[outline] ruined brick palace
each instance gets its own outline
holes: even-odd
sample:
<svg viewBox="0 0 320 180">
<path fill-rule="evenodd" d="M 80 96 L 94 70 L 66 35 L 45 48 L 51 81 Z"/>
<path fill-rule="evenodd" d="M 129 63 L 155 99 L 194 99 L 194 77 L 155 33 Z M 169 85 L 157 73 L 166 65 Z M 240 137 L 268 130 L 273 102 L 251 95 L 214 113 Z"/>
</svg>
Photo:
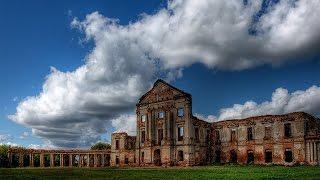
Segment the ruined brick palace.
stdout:
<svg viewBox="0 0 320 180">
<path fill-rule="evenodd" d="M 284 165 L 303 164 L 316 165 L 320 163 L 320 120 L 306 113 L 298 112 L 282 115 L 270 115 L 231 120 L 227 120 L 211 123 L 199 119 L 192 114 L 192 99 L 191 95 L 179 89 L 174 87 L 162 80 L 157 80 L 154 84 L 153 88 L 140 98 L 136 106 L 137 126 L 137 132 L 136 136 L 129 136 L 124 132 L 112 134 L 112 146 L 110 156 L 110 162 L 111 166 L 168 166 L 176 165 L 181 166 L 188 166 L 199 165 L 217 162 L 223 163 L 227 163 L 231 162 L 243 164 L 279 164 Z"/>
</svg>

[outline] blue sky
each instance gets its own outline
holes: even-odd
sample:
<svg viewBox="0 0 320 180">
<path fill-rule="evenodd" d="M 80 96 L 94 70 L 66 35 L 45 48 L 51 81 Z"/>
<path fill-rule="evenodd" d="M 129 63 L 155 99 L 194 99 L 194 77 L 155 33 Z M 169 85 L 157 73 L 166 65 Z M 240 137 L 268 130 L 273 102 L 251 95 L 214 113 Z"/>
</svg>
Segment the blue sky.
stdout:
<svg viewBox="0 0 320 180">
<path fill-rule="evenodd" d="M 1 84 L 0 103 L 0 135 L 6 138 L 3 143 L 16 143 L 24 146 L 49 144 L 62 147 L 66 145 L 59 140 L 44 134 L 45 128 L 37 129 L 43 122 L 47 121 L 51 123 L 60 122 L 51 116 L 46 120 L 46 116 L 42 119 L 32 122 L 32 115 L 20 116 L 15 120 L 10 120 L 7 116 L 16 114 L 19 103 L 24 102 L 28 96 L 39 96 L 43 91 L 42 87 L 47 77 L 55 73 L 50 70 L 50 66 L 54 67 L 60 72 L 73 72 L 86 63 L 88 57 L 99 45 L 100 32 L 95 32 L 92 38 L 85 30 L 94 25 L 89 20 L 85 23 L 87 15 L 91 15 L 98 21 L 106 17 L 120 20 L 117 25 L 125 27 L 131 22 L 133 23 L 142 21 L 142 13 L 157 16 L 160 9 L 166 9 L 167 3 L 163 1 L 148 0 L 95 1 L 12 1 L 0 1 L 0 21 L 2 22 L 0 30 L 0 58 L 1 62 L 0 79 Z M 233 47 L 225 43 L 225 49 L 235 49 L 231 52 L 213 49 L 217 44 L 212 45 L 212 49 L 208 49 L 222 61 L 208 58 L 207 61 L 202 61 L 208 56 L 201 56 L 202 51 L 196 52 L 195 58 L 184 61 L 184 56 L 174 56 L 163 53 L 168 51 L 163 47 L 160 52 L 149 52 L 149 46 L 145 48 L 148 53 L 153 54 L 160 60 L 161 68 L 155 71 L 162 73 L 146 72 L 151 77 L 139 79 L 139 82 L 146 82 L 146 86 L 136 86 L 140 91 L 136 93 L 129 92 L 129 103 L 150 86 L 155 79 L 161 77 L 166 78 L 168 72 L 176 73 L 181 72 L 170 83 L 192 94 L 193 98 L 193 112 L 205 117 L 212 114 L 218 119 L 222 108 L 232 108 L 236 104 L 243 104 L 251 100 L 258 104 L 271 100 L 272 93 L 279 88 L 286 89 L 290 94 L 299 90 L 305 91 L 312 86 L 320 87 L 320 64 L 319 37 L 315 36 L 306 40 L 299 46 L 286 49 L 286 45 L 290 46 L 290 41 L 285 40 L 281 45 L 281 38 L 279 47 L 271 53 L 262 51 L 261 59 L 254 52 L 258 52 L 262 49 L 254 50 L 254 46 L 249 46 L 239 53 L 237 49 L 242 45 Z M 72 141 L 78 141 L 99 140 L 101 136 L 105 139 L 109 139 L 109 133 L 119 128 L 113 120 L 120 116 L 130 118 L 134 112 L 134 102 L 129 107 L 125 106 L 115 114 L 108 114 L 98 121 L 96 116 L 84 116 L 93 119 L 85 123 L 95 124 L 104 123 L 103 129 L 96 131 L 89 129 L 90 138 L 83 137 L 87 134 L 81 134 L 79 139 L 72 137 Z M 259 14 L 259 9 L 252 16 L 252 23 L 247 27 L 248 36 L 259 36 L 259 28 L 253 32 L 252 29 L 257 21 L 254 16 L 265 16 Z M 253 107 L 254 111 L 249 115 L 256 115 L 278 111 L 264 111 L 265 107 Z M 299 108 L 283 108 L 293 110 L 303 110 L 318 115 L 320 110 L 308 109 L 301 108 L 302 104 Z M 234 118 L 247 116 L 248 110 L 242 110 L 239 116 L 229 116 Z M 72 143 L 72 147 L 79 147 L 86 146 L 91 143 L 85 142 L 84 144 Z M 168 46 L 174 51 L 176 46 L 176 42 L 169 42 Z M 320 107 L 318 101 L 309 102 L 310 96 L 305 102 Z M 106 86 L 111 87 L 110 83 L 115 83 L 119 81 L 108 79 Z M 313 33 L 302 28 L 300 35 Z M 320 22 L 315 22 L 312 29 L 318 30 Z M 112 109 L 119 106 L 107 104 L 104 108 Z M 268 43 L 256 42 L 263 47 L 268 47 Z M 76 119 L 72 118 L 72 122 L 83 121 L 83 118 Z M 240 59 L 248 59 L 243 67 Z M 127 82 L 124 74 L 120 82 Z M 195 47 L 200 44 L 193 44 L 193 39 L 189 45 Z M 20 137 L 24 132 L 28 132 L 25 138 Z M 135 66 L 130 66 L 128 71 L 132 72 Z M 237 38 L 230 41 L 237 45 Z M 177 14 L 181 10 L 171 9 Z M 75 124 L 69 125 L 74 128 L 79 127 Z M 33 114 L 41 113 L 34 109 Z M 278 112 L 285 113 L 290 110 L 284 110 Z M 266 24 L 274 28 L 275 24 Z M 269 1 L 264 1 L 264 8 Z M 90 110 L 95 112 L 96 106 Z M 99 12 L 100 16 L 92 13 Z M 294 41 L 299 45 L 300 40 Z M 32 134 L 31 129 L 37 130 Z M 291 34 L 292 38 L 298 36 Z M 285 47 L 283 51 L 277 50 Z M 91 99 L 86 102 L 93 103 Z M 213 27 L 212 32 L 217 31 Z M 145 69 L 149 67 L 147 62 Z M 318 94 L 312 94 L 318 98 Z M 72 105 L 66 107 L 72 109 Z M 71 116 L 65 116 L 65 120 Z"/>
</svg>

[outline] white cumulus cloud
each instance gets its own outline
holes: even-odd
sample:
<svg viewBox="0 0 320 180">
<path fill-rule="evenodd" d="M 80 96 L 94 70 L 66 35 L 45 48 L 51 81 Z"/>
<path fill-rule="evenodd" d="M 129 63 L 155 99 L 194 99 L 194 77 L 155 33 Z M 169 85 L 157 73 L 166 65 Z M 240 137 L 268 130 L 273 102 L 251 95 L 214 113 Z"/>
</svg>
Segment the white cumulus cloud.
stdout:
<svg viewBox="0 0 320 180">
<path fill-rule="evenodd" d="M 0 143 L 3 143 L 8 141 L 12 139 L 11 135 L 5 134 L 0 134 Z"/>
<path fill-rule="evenodd" d="M 266 101 L 259 104 L 253 101 L 248 101 L 243 104 L 235 104 L 229 108 L 225 108 L 221 109 L 218 118 L 219 120 L 234 119 L 239 119 L 253 116 L 262 115 L 267 115 L 282 114 L 301 111 L 313 114 L 314 115 L 320 115 L 320 87 L 316 86 L 313 86 L 305 90 L 301 90 L 289 93 L 287 89 L 281 88 L 276 89 L 273 93 L 270 101 Z"/>
<path fill-rule="evenodd" d="M 112 126 L 117 130 L 114 132 L 126 132 L 130 135 L 136 135 L 136 115 L 121 115 L 121 116 L 117 118 L 112 120 Z"/>
<path fill-rule="evenodd" d="M 19 138 L 22 139 L 27 139 L 25 138 L 29 137 L 29 133 L 27 132 L 23 132 L 20 136 Z"/>
<path fill-rule="evenodd" d="M 93 41 L 95 46 L 88 54 L 84 64 L 72 72 L 62 72 L 54 68 L 46 78 L 42 90 L 37 96 L 27 97 L 18 104 L 15 114 L 8 116 L 12 120 L 31 128 L 34 135 L 49 141 L 55 146 L 62 147 L 79 147 L 88 146 L 93 142 L 97 142 L 110 126 L 119 127 L 117 121 L 123 121 L 123 114 L 128 114 L 134 110 L 134 106 L 139 96 L 149 88 L 154 80 L 159 77 L 171 80 L 182 76 L 182 69 L 194 63 L 202 63 L 209 67 L 230 70 L 241 70 L 265 64 L 276 65 L 301 57 L 311 56 L 318 52 L 320 41 L 320 25 L 318 18 L 320 14 L 320 0 L 303 0 L 297 1 L 285 0 L 267 7 L 267 11 L 256 21 L 252 21 L 261 9 L 262 0 L 248 0 L 246 4 L 239 0 L 177 0 L 168 2 L 168 6 L 151 15 L 143 15 L 137 20 L 127 25 L 120 25 L 117 20 L 105 17 L 97 12 L 87 15 L 83 21 L 75 18 L 71 24 L 73 28 L 78 28 L 84 33 L 86 41 Z M 245 106 L 253 107 L 258 105 L 249 102 Z M 250 33 L 250 29 L 254 29 L 254 33 Z"/>
<path fill-rule="evenodd" d="M 213 115 L 204 116 L 204 115 L 197 113 L 195 113 L 194 116 L 202 120 L 204 120 L 211 123 L 214 122 L 218 121 L 217 117 Z"/>
</svg>

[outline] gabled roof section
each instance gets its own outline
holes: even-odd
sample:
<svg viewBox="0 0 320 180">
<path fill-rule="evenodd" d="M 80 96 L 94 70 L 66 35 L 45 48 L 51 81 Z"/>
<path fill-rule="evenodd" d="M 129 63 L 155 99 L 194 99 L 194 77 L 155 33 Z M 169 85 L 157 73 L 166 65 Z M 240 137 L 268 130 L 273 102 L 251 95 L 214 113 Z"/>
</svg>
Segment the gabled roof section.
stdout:
<svg viewBox="0 0 320 180">
<path fill-rule="evenodd" d="M 142 100 L 146 97 L 156 88 L 158 84 L 163 84 L 174 90 L 175 90 L 183 95 L 191 97 L 191 94 L 190 94 L 186 92 L 171 85 L 165 81 L 161 79 L 159 79 L 156 81 L 155 82 L 152 88 L 146 93 L 142 96 L 140 98 L 138 104 L 142 102 Z"/>
</svg>

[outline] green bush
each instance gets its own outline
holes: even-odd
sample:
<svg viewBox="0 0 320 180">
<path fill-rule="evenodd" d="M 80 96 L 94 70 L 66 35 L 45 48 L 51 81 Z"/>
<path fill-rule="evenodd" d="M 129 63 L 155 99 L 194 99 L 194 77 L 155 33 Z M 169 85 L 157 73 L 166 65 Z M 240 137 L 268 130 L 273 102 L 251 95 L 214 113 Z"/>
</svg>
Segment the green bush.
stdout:
<svg viewBox="0 0 320 180">
<path fill-rule="evenodd" d="M 8 145 L 0 145 L 0 167 L 8 167 L 8 158 L 7 154 L 9 147 Z"/>
<path fill-rule="evenodd" d="M 111 145 L 107 143 L 99 142 L 95 144 L 96 145 L 91 146 L 91 150 L 102 150 L 111 149 Z"/>
</svg>

